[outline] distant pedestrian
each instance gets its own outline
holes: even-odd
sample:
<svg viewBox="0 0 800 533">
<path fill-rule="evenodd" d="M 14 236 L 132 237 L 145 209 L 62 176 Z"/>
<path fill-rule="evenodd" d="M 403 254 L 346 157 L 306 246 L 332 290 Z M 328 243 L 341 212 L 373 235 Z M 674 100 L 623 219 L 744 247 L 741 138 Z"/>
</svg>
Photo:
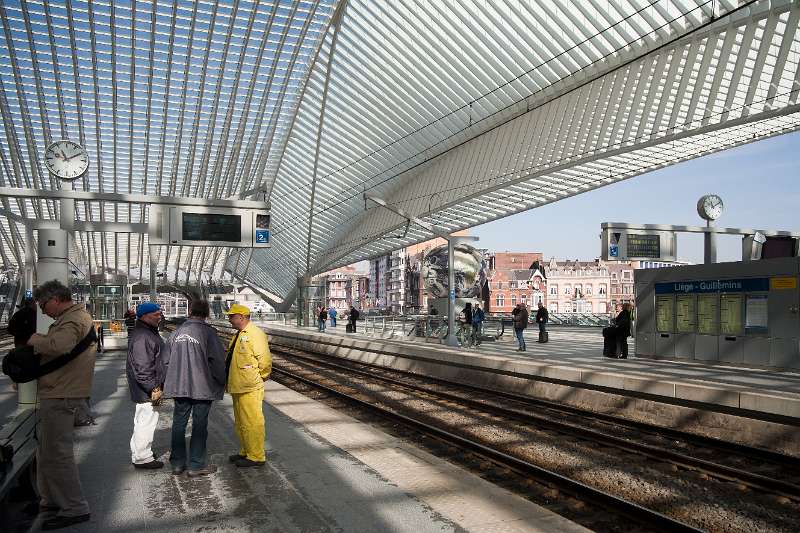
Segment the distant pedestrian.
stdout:
<svg viewBox="0 0 800 533">
<path fill-rule="evenodd" d="M 512 314 L 513 314 L 514 329 L 518 344 L 518 351 L 526 351 L 526 346 L 524 336 L 524 331 L 527 327 L 528 324 L 529 314 L 525 304 L 519 303 Z"/>
<path fill-rule="evenodd" d="M 546 343 L 548 340 L 548 334 L 546 329 L 546 325 L 549 319 L 549 314 L 543 303 L 539 301 L 536 317 L 536 321 L 538 325 L 539 329 L 539 338 L 538 342 L 542 343 Z"/>
<path fill-rule="evenodd" d="M 10 318 L 7 327 L 7 332 L 13 336 L 14 340 L 14 347 L 20 347 L 25 346 L 30 338 L 36 331 L 36 304 L 33 298 L 26 298 L 19 304 L 18 309 Z"/>
<path fill-rule="evenodd" d="M 326 328 L 326 323 L 328 316 L 327 310 L 323 307 L 320 307 L 318 314 L 318 329 L 320 332 L 324 332 Z"/>
<path fill-rule="evenodd" d="M 160 413 L 153 408 L 161 402 L 164 371 L 162 357 L 165 345 L 158 331 L 158 326 L 162 316 L 160 305 L 146 301 L 138 306 L 136 312 L 137 321 L 128 339 L 128 352 L 126 371 L 132 401 L 136 404 L 133 434 L 130 441 L 131 456 L 134 467 L 140 469 L 161 469 L 164 463 L 155 459 L 152 450 L 153 437 Z"/>
<path fill-rule="evenodd" d="M 331 306 L 328 312 L 328 316 L 331 322 L 331 327 L 336 327 L 336 321 L 338 313 L 335 307 Z"/>
<path fill-rule="evenodd" d="M 619 358 L 624 359 L 628 357 L 628 352 L 627 337 L 631 336 L 632 314 L 632 305 L 626 302 L 622 304 L 622 309 L 615 319 L 615 333 L 617 346 L 617 350 L 619 354 Z"/>
<path fill-rule="evenodd" d="M 485 314 L 478 303 L 472 313 L 472 324 L 474 340 L 476 346 L 481 344 L 481 340 L 482 326 L 485 318 Z"/>
<path fill-rule="evenodd" d="M 359 319 L 360 315 L 359 311 L 353 306 L 351 307 L 348 319 L 348 323 L 351 327 L 351 332 L 356 333 L 357 331 L 357 320 Z"/>
<path fill-rule="evenodd" d="M 191 477 L 213 473 L 217 466 L 207 464 L 206 453 L 208 417 L 213 400 L 222 400 L 225 386 L 225 350 L 215 331 L 206 321 L 211 311 L 207 300 L 195 299 L 190 302 L 189 318 L 175 330 L 167 342 L 164 360 L 165 369 L 164 398 L 173 398 L 174 404 L 170 461 L 173 474 L 180 475 L 188 468 L 187 474 Z M 191 414 L 192 429 L 189 447 L 189 457 L 187 462 L 185 431 Z"/>
<path fill-rule="evenodd" d="M 272 361 L 266 334 L 250 320 L 250 310 L 243 305 L 233 304 L 227 313 L 229 322 L 238 331 L 229 344 L 225 362 L 226 374 L 226 390 L 232 395 L 235 427 L 240 444 L 240 452 L 228 458 L 238 467 L 251 467 L 264 465 L 266 458 L 264 447 L 265 423 L 262 408 L 264 396 L 264 383 L 269 377 L 272 367 Z"/>
</svg>

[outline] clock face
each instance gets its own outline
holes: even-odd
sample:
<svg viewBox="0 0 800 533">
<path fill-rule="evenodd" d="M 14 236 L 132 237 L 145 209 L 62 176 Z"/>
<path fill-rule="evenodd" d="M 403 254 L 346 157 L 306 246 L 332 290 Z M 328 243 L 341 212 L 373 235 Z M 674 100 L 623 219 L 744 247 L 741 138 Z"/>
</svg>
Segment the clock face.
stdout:
<svg viewBox="0 0 800 533">
<path fill-rule="evenodd" d="M 48 146 L 45 152 L 45 165 L 52 174 L 63 180 L 73 180 L 79 178 L 87 171 L 89 162 L 88 155 L 85 149 L 76 143 L 66 140 L 61 140 L 53 143 Z"/>
<path fill-rule="evenodd" d="M 704 220 L 715 220 L 721 216 L 724 206 L 721 198 L 716 195 L 704 195 L 698 202 L 698 213 Z"/>
</svg>

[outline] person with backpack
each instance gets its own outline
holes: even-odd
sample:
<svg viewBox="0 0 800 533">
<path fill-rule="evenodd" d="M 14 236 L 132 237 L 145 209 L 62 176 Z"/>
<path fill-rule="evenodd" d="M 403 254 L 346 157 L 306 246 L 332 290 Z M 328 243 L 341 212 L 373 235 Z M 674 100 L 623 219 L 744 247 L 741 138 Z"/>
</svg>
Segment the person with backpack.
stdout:
<svg viewBox="0 0 800 533">
<path fill-rule="evenodd" d="M 90 520 L 89 506 L 83 494 L 73 450 L 74 411 L 86 403 L 91 391 L 95 364 L 96 345 L 93 341 L 67 363 L 55 370 L 39 377 L 38 386 L 39 408 L 39 427 L 37 431 L 37 484 L 40 497 L 39 510 L 50 515 L 43 521 L 41 528 L 45 530 L 58 529 Z M 72 301 L 72 290 L 56 280 L 50 280 L 35 289 L 33 295 L 43 314 L 54 319 L 46 334 L 33 333 L 27 343 L 41 356 L 41 365 L 54 360 L 78 346 L 94 328 L 92 318 L 83 305 Z"/>
</svg>

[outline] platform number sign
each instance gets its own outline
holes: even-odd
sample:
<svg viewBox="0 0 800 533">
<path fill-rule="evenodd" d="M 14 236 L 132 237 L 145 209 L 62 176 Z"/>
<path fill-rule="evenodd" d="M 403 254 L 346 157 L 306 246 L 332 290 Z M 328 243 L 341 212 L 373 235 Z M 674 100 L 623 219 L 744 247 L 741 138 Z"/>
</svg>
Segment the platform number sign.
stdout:
<svg viewBox="0 0 800 533">
<path fill-rule="evenodd" d="M 609 258 L 619 258 L 619 244 L 621 233 L 610 233 L 609 246 L 608 254 Z"/>
<path fill-rule="evenodd" d="M 255 240 L 256 244 L 269 244 L 270 232 L 269 227 L 270 219 L 270 215 L 261 214 L 257 214 L 256 217 Z"/>
</svg>

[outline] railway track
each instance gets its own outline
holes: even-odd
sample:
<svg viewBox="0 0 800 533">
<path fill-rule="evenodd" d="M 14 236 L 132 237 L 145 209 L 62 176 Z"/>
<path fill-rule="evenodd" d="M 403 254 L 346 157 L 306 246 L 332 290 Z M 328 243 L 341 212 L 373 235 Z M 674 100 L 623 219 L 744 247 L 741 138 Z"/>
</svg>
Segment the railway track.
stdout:
<svg viewBox="0 0 800 533">
<path fill-rule="evenodd" d="M 528 459 L 525 455 L 470 434 L 420 411 L 406 408 L 410 400 L 391 401 L 384 395 L 373 395 L 370 389 L 401 391 L 415 402 L 427 402 L 447 411 L 471 411 L 477 424 L 489 424 L 504 431 L 511 427 L 522 428 L 518 440 L 539 438 L 528 431 L 570 439 L 564 446 L 580 443 L 590 453 L 597 450 L 613 450 L 623 463 L 653 466 L 666 478 L 694 476 L 691 482 L 696 484 L 722 486 L 760 497 L 768 493 L 779 512 L 794 512 L 800 499 L 800 471 L 797 460 L 766 451 L 580 410 L 526 397 L 473 387 L 386 368 L 285 348 L 273 343 L 275 380 L 293 388 L 320 391 L 324 395 L 386 420 L 391 427 L 401 424 L 415 433 L 437 439 L 445 455 L 463 454 L 479 458 L 477 465 L 489 463 L 502 474 L 491 476 L 525 494 L 545 494 L 544 502 L 534 497 L 536 503 L 552 504 L 552 495 L 563 493 L 573 500 L 571 504 L 555 503 L 556 511 L 592 529 L 614 531 L 633 529 L 697 531 L 696 527 L 722 531 L 742 531 L 748 528 L 725 527 L 686 518 L 685 514 L 662 512 L 628 494 L 596 486 Z M 217 329 L 226 337 L 230 330 L 223 326 Z M 540 490 L 532 490 L 531 480 L 536 480 Z M 597 517 L 601 515 L 623 517 L 610 520 Z M 629 528 L 631 518 L 638 524 Z"/>
<path fill-rule="evenodd" d="M 800 463 L 797 459 L 772 452 L 630 421 L 569 408 L 565 409 L 551 402 L 543 402 L 525 397 L 419 376 L 408 372 L 398 371 L 361 363 L 336 363 L 324 360 L 325 356 L 309 357 L 302 352 L 284 349 L 279 352 L 296 360 L 306 360 L 325 367 L 374 379 L 394 386 L 403 387 L 424 394 L 429 394 L 520 423 L 547 428 L 559 433 L 617 448 L 626 453 L 633 453 L 661 462 L 667 462 L 679 468 L 693 470 L 721 480 L 735 482 L 753 490 L 764 491 L 800 502 Z M 669 440 L 671 445 L 690 449 L 684 453 L 634 440 L 630 430 Z M 629 433 L 624 437 L 586 427 L 587 422 L 601 420 L 604 425 L 619 426 Z M 760 470 L 768 471 L 769 475 L 743 469 L 744 462 L 758 465 Z M 716 462 L 699 457 L 712 455 L 728 463 Z M 541 413 L 543 403 L 551 412 L 547 415 Z M 570 420 L 563 419 L 568 413 Z"/>
</svg>

